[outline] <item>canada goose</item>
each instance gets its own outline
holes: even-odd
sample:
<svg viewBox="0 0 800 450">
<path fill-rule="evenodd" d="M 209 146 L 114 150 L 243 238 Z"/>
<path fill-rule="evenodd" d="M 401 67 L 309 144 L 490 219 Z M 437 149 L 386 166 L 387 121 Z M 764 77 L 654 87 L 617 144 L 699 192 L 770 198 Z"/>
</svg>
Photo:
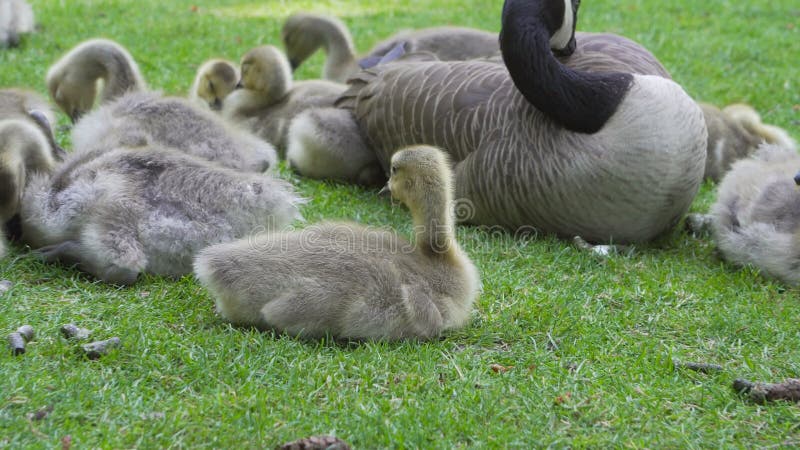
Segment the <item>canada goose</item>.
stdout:
<svg viewBox="0 0 800 450">
<path fill-rule="evenodd" d="M 284 24 L 282 31 L 282 38 L 293 70 L 297 68 L 320 48 L 324 49 L 327 55 L 322 78 L 342 83 L 361 69 L 355 53 L 351 35 L 346 26 L 339 20 L 333 17 L 307 13 L 296 13 L 289 17 Z M 442 60 L 466 60 L 490 55 L 498 51 L 497 34 L 485 31 L 459 27 L 436 27 L 399 33 L 375 46 L 365 57 L 380 57 L 401 44 L 405 52 L 429 51 Z"/>
<path fill-rule="evenodd" d="M 299 217 L 297 206 L 300 201 L 287 182 L 260 174 L 239 172 L 170 148 L 152 145 L 133 148 L 119 147 L 96 152 L 72 154 L 51 176 L 35 176 L 25 191 L 20 214 L 23 240 L 35 248 L 45 261 L 57 261 L 72 264 L 106 282 L 124 285 L 133 283 L 141 272 L 169 276 L 180 276 L 191 271 L 192 258 L 197 251 L 209 245 L 241 238 L 256 231 L 279 229 Z"/>
<path fill-rule="evenodd" d="M 748 156 L 754 152 L 762 142 L 778 144 L 792 150 L 796 150 L 796 144 L 783 129 L 770 125 L 763 124 L 759 115 L 751 106 L 742 104 L 732 104 L 721 110 L 712 104 L 700 103 L 705 119 L 708 130 L 707 155 L 705 177 L 718 182 L 729 169 L 735 161 Z"/>
<path fill-rule="evenodd" d="M 755 266 L 765 274 L 792 285 L 800 284 L 800 188 L 800 155 L 795 151 L 775 144 L 762 144 L 751 158 L 742 159 L 734 163 L 719 185 L 717 200 L 711 209 L 713 236 L 723 257 L 734 264 Z"/>
<path fill-rule="evenodd" d="M 316 337 L 328 334 L 339 338 L 372 339 L 433 338 L 445 330 L 463 326 L 469 318 L 471 307 L 479 291 L 479 272 L 456 243 L 452 213 L 453 195 L 448 157 L 433 147 L 416 147 L 397 152 L 392 159 L 392 173 L 387 186 L 393 197 L 408 205 L 414 222 L 416 235 L 413 245 L 393 232 L 364 227 L 353 223 L 323 223 L 299 231 L 270 233 L 251 238 L 210 247 L 200 252 L 195 262 L 195 275 L 214 297 L 218 312 L 233 323 L 281 330 L 294 335 Z"/>
<path fill-rule="evenodd" d="M 34 13 L 30 5 L 25 0 L 0 0 L 0 47 L 15 47 L 19 45 L 20 34 L 33 32 L 35 27 Z"/>
<path fill-rule="evenodd" d="M 224 98 L 235 89 L 239 79 L 239 72 L 236 66 L 230 61 L 219 59 L 212 59 L 203 63 L 198 70 L 196 76 L 189 94 L 189 98 L 199 104 L 206 106 L 211 109 L 217 111 L 221 110 Z"/>
<path fill-rule="evenodd" d="M 293 82 L 291 70 L 284 54 L 274 46 L 261 46 L 248 51 L 241 59 L 241 88 L 234 91 L 225 99 L 222 116 L 243 126 L 277 147 L 280 157 L 285 154 L 289 124 L 292 118 L 307 108 L 331 106 L 346 89 L 346 85 L 322 80 Z"/>
<path fill-rule="evenodd" d="M 148 92 L 135 62 L 127 51 L 118 44 L 104 39 L 93 39 L 80 44 L 55 63 L 48 73 L 47 82 L 52 98 L 77 122 L 71 134 L 75 151 L 104 150 L 120 146 L 143 146 L 151 144 L 172 147 L 235 169 L 250 171 L 263 171 L 277 163 L 277 155 L 271 145 L 227 122 L 211 112 L 195 106 L 189 100 L 172 97 L 162 97 L 159 93 Z M 87 114 L 94 104 L 96 86 L 99 80 L 105 80 L 100 107 Z"/>
<path fill-rule="evenodd" d="M 573 46 L 577 1 L 552 0 L 506 0 L 503 10 L 501 44 L 505 66 L 491 61 L 388 63 L 358 73 L 336 105 L 352 112 L 366 143 L 372 148 L 385 171 L 392 153 L 406 145 L 426 144 L 439 146 L 449 152 L 455 163 L 456 197 L 472 202 L 473 214 L 462 221 L 482 225 L 499 225 L 512 229 L 529 226 L 568 237 L 580 235 L 587 241 L 624 243 L 650 240 L 675 225 L 688 208 L 702 180 L 707 132 L 700 108 L 679 85 L 661 75 L 663 70 L 648 51 L 631 43 L 620 59 L 620 72 L 608 72 L 614 52 L 603 55 L 601 72 L 576 70 L 557 61 L 550 47 L 567 54 Z M 320 127 L 317 142 L 308 148 L 325 148 L 327 138 Z M 569 59 L 572 65 L 591 67 L 590 61 Z M 641 60 L 639 71 L 624 71 Z"/>
</svg>

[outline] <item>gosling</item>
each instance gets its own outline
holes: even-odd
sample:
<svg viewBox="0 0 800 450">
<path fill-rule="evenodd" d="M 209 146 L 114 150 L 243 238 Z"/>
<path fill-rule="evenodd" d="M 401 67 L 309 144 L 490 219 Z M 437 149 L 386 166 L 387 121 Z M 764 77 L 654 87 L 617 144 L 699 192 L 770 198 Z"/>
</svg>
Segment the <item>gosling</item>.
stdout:
<svg viewBox="0 0 800 450">
<path fill-rule="evenodd" d="M 76 123 L 71 135 L 75 151 L 100 151 L 120 146 L 167 146 L 238 170 L 260 172 L 267 170 L 277 162 L 276 150 L 269 144 L 247 132 L 227 123 L 211 111 L 205 111 L 186 99 L 162 96 L 157 93 L 149 92 L 136 63 L 128 52 L 117 43 L 102 39 L 92 39 L 76 46 L 50 68 L 47 78 L 48 88 L 53 99 Z M 103 89 L 100 95 L 100 107 L 92 111 L 99 81 L 103 82 Z"/>
<path fill-rule="evenodd" d="M 318 80 L 293 82 L 291 68 L 283 52 L 273 46 L 260 46 L 249 51 L 241 59 L 241 89 L 237 89 L 226 98 L 223 107 L 223 117 L 243 126 L 258 136 L 276 146 L 280 157 L 285 157 L 289 124 L 296 115 L 307 109 L 315 107 L 331 107 L 338 98 L 346 89 L 346 85 L 328 81 Z"/>
<path fill-rule="evenodd" d="M 25 0 L 0 0 L 0 48 L 7 47 L 5 48 L 17 47 L 20 43 L 20 35 L 23 34 L 33 32 L 35 27 L 34 13 L 30 5 Z"/>
<path fill-rule="evenodd" d="M 31 178 L 37 174 L 49 174 L 56 166 L 58 162 L 52 150 L 50 142 L 42 130 L 35 124 L 28 120 L 14 119 L 2 119 L 0 123 L 0 229 L 0 260 L 7 254 L 6 243 L 6 233 L 13 234 L 11 223 L 19 213 L 24 192 Z"/>
<path fill-rule="evenodd" d="M 351 111 L 338 108 L 329 107 L 308 109 L 297 115 L 289 125 L 286 157 L 289 167 L 302 176 L 315 179 L 329 179 L 366 186 L 379 186 L 387 180 L 374 152 L 365 141 Z"/>
<path fill-rule="evenodd" d="M 795 151 L 779 145 L 762 144 L 751 158 L 741 160 L 735 163 L 719 185 L 717 202 L 711 208 L 713 236 L 723 258 L 737 265 L 752 265 L 759 269 L 764 275 L 775 278 L 789 285 L 800 285 L 800 191 L 797 186 L 800 182 L 800 156 Z"/>
<path fill-rule="evenodd" d="M 240 77 L 237 67 L 230 61 L 219 59 L 212 59 L 203 63 L 198 70 L 189 94 L 189 98 L 197 104 L 215 111 L 220 111 L 224 100 L 236 87 Z"/>
<path fill-rule="evenodd" d="M 391 174 L 387 187 L 393 197 L 410 207 L 417 237 L 413 245 L 393 232 L 366 227 L 352 223 L 324 223 L 299 231 L 264 234 L 250 239 L 213 246 L 202 251 L 195 261 L 195 275 L 214 297 L 217 309 L 224 318 L 236 324 L 279 330 L 293 335 L 312 338 L 328 335 L 339 338 L 391 340 L 406 339 L 432 339 L 444 331 L 465 325 L 479 290 L 479 276 L 476 267 L 459 247 L 454 232 L 452 176 L 448 159 L 440 150 L 430 147 L 412 147 L 396 153 L 391 160 Z"/>
<path fill-rule="evenodd" d="M 708 131 L 707 154 L 704 178 L 719 182 L 735 161 L 750 156 L 762 142 L 781 145 L 793 150 L 797 148 L 796 144 L 785 131 L 778 127 L 762 123 L 761 117 L 751 106 L 743 104 L 733 104 L 726 107 L 721 110 L 715 106 L 705 103 L 699 103 L 704 115 Z"/>
<path fill-rule="evenodd" d="M 133 284 L 141 272 L 175 277 L 190 273 L 195 253 L 206 246 L 241 238 L 259 231 L 279 229 L 300 218 L 298 206 L 301 202 L 287 182 L 261 174 L 238 172 L 167 147 L 146 146 L 134 148 L 119 147 L 97 152 L 72 154 L 51 176 L 35 176 L 25 191 L 20 213 L 23 239 L 47 262 L 60 262 L 73 265 L 105 282 L 122 285 Z"/>
</svg>

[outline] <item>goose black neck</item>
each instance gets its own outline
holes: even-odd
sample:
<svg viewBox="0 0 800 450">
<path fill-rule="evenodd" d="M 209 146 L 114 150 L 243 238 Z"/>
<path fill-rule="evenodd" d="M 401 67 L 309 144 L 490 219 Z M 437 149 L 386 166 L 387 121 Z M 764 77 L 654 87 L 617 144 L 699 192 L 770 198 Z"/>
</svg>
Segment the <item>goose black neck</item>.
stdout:
<svg viewBox="0 0 800 450">
<path fill-rule="evenodd" d="M 570 130 L 585 133 L 593 133 L 599 131 L 616 111 L 621 101 L 632 85 L 633 77 L 630 73 L 596 73 L 575 71 L 563 65 L 555 58 L 550 47 L 550 33 L 540 11 L 528 2 L 523 3 L 516 0 L 507 0 L 503 12 L 500 46 L 505 64 L 517 89 L 534 106 L 557 123 Z"/>
</svg>

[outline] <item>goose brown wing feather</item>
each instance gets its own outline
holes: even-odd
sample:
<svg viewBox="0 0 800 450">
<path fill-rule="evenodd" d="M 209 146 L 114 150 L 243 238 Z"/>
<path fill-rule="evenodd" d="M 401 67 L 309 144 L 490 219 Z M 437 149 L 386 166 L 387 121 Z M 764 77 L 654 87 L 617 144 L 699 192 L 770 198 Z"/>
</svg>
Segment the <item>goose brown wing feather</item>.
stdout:
<svg viewBox="0 0 800 450">
<path fill-rule="evenodd" d="M 437 62 L 395 63 L 363 71 L 350 80 L 350 87 L 339 100 L 337 105 L 352 110 L 384 167 L 395 150 L 403 146 L 425 143 L 442 147 L 457 162 L 475 149 L 486 130 L 482 130 L 485 115 L 493 109 L 487 105 L 510 93 L 500 88 L 508 78 L 505 68 L 494 63 L 475 61 L 442 63 Z"/>
<path fill-rule="evenodd" d="M 568 57 L 559 58 L 562 63 L 575 70 L 594 72 L 625 72 L 644 75 L 655 75 L 667 78 L 671 78 L 668 72 L 652 53 L 633 41 L 622 36 L 606 33 L 600 33 L 578 32 L 576 36 L 577 46 L 576 51 Z"/>
</svg>

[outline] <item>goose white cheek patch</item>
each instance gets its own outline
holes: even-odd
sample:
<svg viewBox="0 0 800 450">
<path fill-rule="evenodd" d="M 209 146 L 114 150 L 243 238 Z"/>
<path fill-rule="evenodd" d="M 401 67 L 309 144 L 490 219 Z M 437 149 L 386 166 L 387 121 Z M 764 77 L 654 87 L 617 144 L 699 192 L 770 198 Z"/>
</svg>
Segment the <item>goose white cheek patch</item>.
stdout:
<svg viewBox="0 0 800 450">
<path fill-rule="evenodd" d="M 553 49 L 563 49 L 568 45 L 572 37 L 573 29 L 573 21 L 574 15 L 571 0 L 564 0 L 564 16 L 561 27 L 556 31 L 550 39 L 550 47 Z"/>
</svg>

